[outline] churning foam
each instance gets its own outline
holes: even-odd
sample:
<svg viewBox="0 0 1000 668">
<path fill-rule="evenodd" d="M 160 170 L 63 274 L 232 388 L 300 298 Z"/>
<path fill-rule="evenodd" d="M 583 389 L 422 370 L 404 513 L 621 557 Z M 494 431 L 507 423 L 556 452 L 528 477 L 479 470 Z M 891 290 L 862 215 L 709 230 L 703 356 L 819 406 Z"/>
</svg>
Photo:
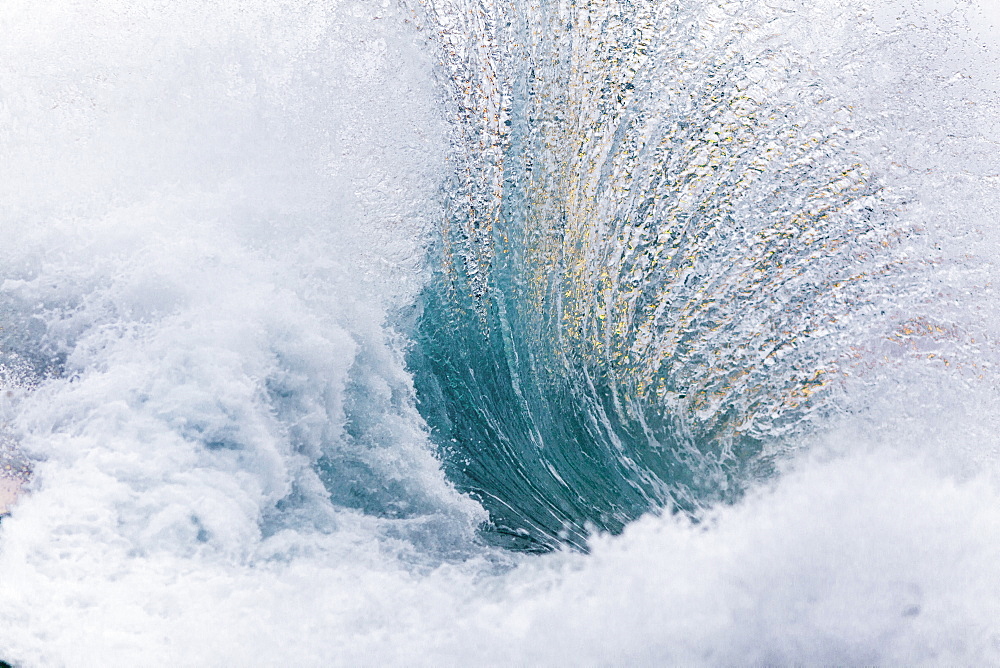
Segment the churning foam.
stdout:
<svg viewBox="0 0 1000 668">
<path fill-rule="evenodd" d="M 946 268 L 927 279 L 926 301 L 956 324 L 941 334 L 944 348 L 972 351 L 978 365 L 944 363 L 932 349 L 882 346 L 863 351 L 855 403 L 772 483 L 699 519 L 646 515 L 616 537 L 596 537 L 588 554 L 515 555 L 482 546 L 474 534 L 485 513 L 446 481 L 417 411 L 403 357 L 406 342 L 388 322 L 412 303 L 425 281 L 424 253 L 441 211 L 438 187 L 448 173 L 448 127 L 438 103 L 430 46 L 404 10 L 388 2 L 136 2 L 7 2 L 0 12 L 0 232 L 0 341 L 11 393 L 3 430 L 33 462 L 32 487 L 0 529 L 0 651 L 5 660 L 26 665 L 401 665 L 833 663 L 991 663 L 1000 659 L 1000 479 L 997 474 L 995 339 L 988 256 L 996 244 L 996 89 L 988 78 L 998 43 L 961 26 L 966 5 L 901 3 L 876 17 L 885 43 L 859 43 L 871 70 L 844 74 L 857 87 L 857 123 L 886 124 L 886 148 L 937 253 L 917 260 Z M 809 46 L 852 33 L 823 30 L 821 5 L 800 37 Z M 923 36 L 929 27 L 952 40 L 944 54 Z M 837 25 L 868 19 L 848 12 Z"/>
</svg>

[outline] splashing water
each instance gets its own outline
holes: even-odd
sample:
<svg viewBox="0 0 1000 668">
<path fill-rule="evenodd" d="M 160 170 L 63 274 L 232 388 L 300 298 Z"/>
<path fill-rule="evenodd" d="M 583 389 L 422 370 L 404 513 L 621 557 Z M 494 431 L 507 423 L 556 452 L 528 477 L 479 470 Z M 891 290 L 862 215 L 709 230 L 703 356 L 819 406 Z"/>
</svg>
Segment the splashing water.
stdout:
<svg viewBox="0 0 1000 668">
<path fill-rule="evenodd" d="M 577 3 L 207 2 L 55 2 L 43 7 L 16 0 L 0 8 L 0 232 L 0 465 L 26 490 L 0 526 L 0 657 L 15 665 L 546 665 L 788 663 L 988 664 L 1000 659 L 1000 515 L 996 293 L 1000 16 L 972 2 L 898 0 L 873 10 L 853 2 L 597 2 Z"/>
</svg>

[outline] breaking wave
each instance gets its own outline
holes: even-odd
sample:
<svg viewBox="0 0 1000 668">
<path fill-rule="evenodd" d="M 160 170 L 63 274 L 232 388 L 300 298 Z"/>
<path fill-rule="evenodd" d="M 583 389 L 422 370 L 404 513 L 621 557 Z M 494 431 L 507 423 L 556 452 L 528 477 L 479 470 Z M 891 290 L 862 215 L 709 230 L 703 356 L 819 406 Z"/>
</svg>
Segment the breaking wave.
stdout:
<svg viewBox="0 0 1000 668">
<path fill-rule="evenodd" d="M 857 2 L 459 2 L 55 2 L 45 6 L 14 0 L 0 10 L 0 385 L 0 479 L 23 490 L 0 529 L 0 655 L 13 665 L 547 665 L 789 663 L 996 663 L 1000 505 L 996 325 L 999 42 L 996 10 L 968 2 L 901 0 L 870 9 Z"/>
</svg>

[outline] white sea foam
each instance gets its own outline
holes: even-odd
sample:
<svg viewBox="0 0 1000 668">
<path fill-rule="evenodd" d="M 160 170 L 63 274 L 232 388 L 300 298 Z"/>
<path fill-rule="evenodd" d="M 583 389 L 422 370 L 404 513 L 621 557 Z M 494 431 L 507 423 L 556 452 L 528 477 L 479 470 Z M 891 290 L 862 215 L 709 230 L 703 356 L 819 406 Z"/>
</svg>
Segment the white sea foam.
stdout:
<svg viewBox="0 0 1000 668">
<path fill-rule="evenodd" d="M 437 212 L 436 188 L 447 172 L 445 113 L 437 108 L 429 58 L 397 5 L 374 2 L 16 2 L 0 8 L 0 319 L 0 348 L 20 360 L 1 417 L 35 463 L 32 489 L 0 527 L 0 658 L 27 666 L 184 665 L 546 665 L 818 663 L 981 664 L 1000 662 L 1000 488 L 996 390 L 986 258 L 996 241 L 996 163 L 985 130 L 996 123 L 995 84 L 987 81 L 998 34 L 977 24 L 957 52 L 985 51 L 961 65 L 976 85 L 882 91 L 884 82 L 857 89 L 858 122 L 891 122 L 910 160 L 895 177 L 917 191 L 918 211 L 946 261 L 972 251 L 973 259 L 939 275 L 943 312 L 960 328 L 948 345 L 979 355 L 975 368 L 911 354 L 858 375 L 858 413 L 836 423 L 771 485 L 694 523 L 675 517 L 645 516 L 618 537 L 598 537 L 589 555 L 515 556 L 484 548 L 472 536 L 483 511 L 446 484 L 416 411 L 398 337 L 386 315 L 414 300 L 423 280 L 423 252 Z M 884 81 L 938 83 L 949 59 L 920 60 L 921 26 L 893 38 Z M 902 2 L 876 19 L 892 26 L 900 14 L 936 21 L 933 7 Z M 935 124 L 929 114 L 979 105 L 984 111 Z M 907 58 L 940 68 L 906 80 Z M 968 133 L 947 143 L 954 126 Z"/>
</svg>

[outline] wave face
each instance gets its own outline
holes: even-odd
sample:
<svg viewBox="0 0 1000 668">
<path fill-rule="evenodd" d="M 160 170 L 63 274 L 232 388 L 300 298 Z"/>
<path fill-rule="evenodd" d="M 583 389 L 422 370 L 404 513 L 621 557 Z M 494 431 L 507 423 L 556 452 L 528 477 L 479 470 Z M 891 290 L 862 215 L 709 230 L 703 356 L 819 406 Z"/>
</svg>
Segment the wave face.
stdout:
<svg viewBox="0 0 1000 668">
<path fill-rule="evenodd" d="M 563 541 L 582 547 L 589 526 L 614 533 L 643 513 L 663 507 L 690 512 L 739 497 L 746 486 L 771 476 L 777 458 L 836 409 L 834 394 L 851 365 L 846 351 L 894 330 L 883 303 L 908 304 L 913 268 L 900 260 L 902 242 L 913 245 L 920 233 L 906 214 L 906 195 L 888 186 L 866 153 L 871 137 L 856 128 L 847 91 L 795 45 L 795 26 L 782 19 L 783 10 L 758 3 L 714 4 L 631 2 L 532 6 L 495 5 L 487 22 L 464 26 L 474 43 L 451 57 L 452 77 L 469 91 L 456 97 L 465 150 L 437 260 L 443 267 L 425 291 L 412 360 L 422 414 L 431 426 L 452 480 L 489 509 L 496 538 L 530 549 L 547 549 Z M 436 5 L 445 25 L 462 21 L 464 6 Z M 846 58 L 839 45 L 826 58 Z"/>
<path fill-rule="evenodd" d="M 871 10 L 864 1 L 725 0 L 526 2 L 457 1 L 115 0 L 37 2 L 6 0 L 0 11 L 0 492 L 15 479 L 28 488 L 0 523 L 0 659 L 17 666 L 462 665 L 999 664 L 1000 410 L 998 284 L 1000 33 L 991 6 L 938 0 L 894 0 Z"/>
</svg>

